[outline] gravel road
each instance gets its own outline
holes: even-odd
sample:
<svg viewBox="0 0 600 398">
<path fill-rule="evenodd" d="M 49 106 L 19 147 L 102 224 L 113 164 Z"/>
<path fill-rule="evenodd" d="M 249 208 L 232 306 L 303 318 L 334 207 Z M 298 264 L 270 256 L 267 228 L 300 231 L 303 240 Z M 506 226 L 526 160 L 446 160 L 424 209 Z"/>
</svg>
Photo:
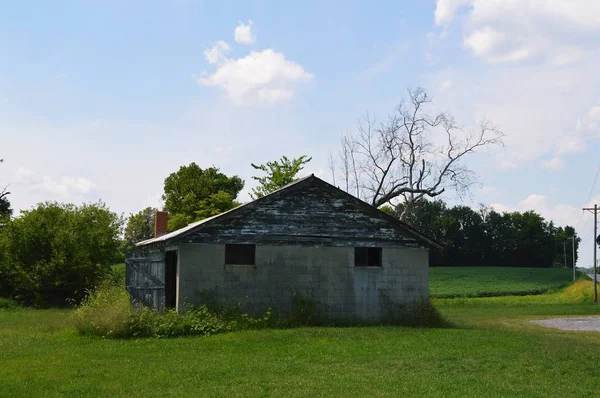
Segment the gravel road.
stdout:
<svg viewBox="0 0 600 398">
<path fill-rule="evenodd" d="M 588 317 L 581 317 L 559 318 L 555 318 L 543 320 L 534 320 L 529 322 L 543 326 L 565 330 L 580 331 L 600 331 L 600 317 L 594 316 L 590 316 Z"/>
</svg>

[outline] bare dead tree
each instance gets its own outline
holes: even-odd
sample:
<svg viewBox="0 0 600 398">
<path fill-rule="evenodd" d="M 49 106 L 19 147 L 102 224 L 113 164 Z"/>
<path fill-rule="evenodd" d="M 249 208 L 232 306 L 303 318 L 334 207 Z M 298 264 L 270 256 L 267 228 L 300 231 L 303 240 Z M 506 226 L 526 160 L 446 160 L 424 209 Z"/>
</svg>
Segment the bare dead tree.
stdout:
<svg viewBox="0 0 600 398">
<path fill-rule="evenodd" d="M 332 152 L 330 150 L 328 158 L 328 166 L 332 174 L 332 181 L 333 185 L 337 186 L 336 175 L 336 159 Z"/>
<path fill-rule="evenodd" d="M 503 144 L 503 133 L 486 120 L 482 121 L 477 129 L 466 131 L 456 123 L 454 117 L 447 113 L 440 113 L 433 117 L 428 115 L 425 109 L 432 101 L 423 88 L 408 91 L 408 99 L 402 100 L 386 121 L 379 123 L 368 114 L 360 121 L 357 132 L 343 135 L 339 156 L 340 170 L 346 182 L 346 191 L 350 192 L 351 179 L 356 190 L 356 196 L 377 207 L 401 198 L 405 204 L 402 219 L 413 202 L 425 197 L 436 197 L 450 189 L 461 196 L 469 192 L 471 186 L 477 181 L 477 177 L 465 162 L 465 158 L 479 149 Z"/>
</svg>

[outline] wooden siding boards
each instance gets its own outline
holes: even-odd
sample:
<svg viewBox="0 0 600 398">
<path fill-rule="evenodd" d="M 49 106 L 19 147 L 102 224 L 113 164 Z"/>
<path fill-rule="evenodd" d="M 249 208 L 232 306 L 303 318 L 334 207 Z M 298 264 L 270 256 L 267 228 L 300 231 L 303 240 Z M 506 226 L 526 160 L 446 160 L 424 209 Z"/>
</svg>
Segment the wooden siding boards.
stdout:
<svg viewBox="0 0 600 398">
<path fill-rule="evenodd" d="M 314 177 L 280 192 L 274 195 L 201 225 L 187 233 L 181 240 L 192 243 L 253 243 L 343 246 L 421 246 L 428 245 L 408 230 L 404 230 L 396 221 L 387 219 L 385 214 L 365 203 Z"/>
<path fill-rule="evenodd" d="M 125 283 L 127 291 L 130 293 L 132 305 L 143 305 L 155 308 L 159 310 L 164 309 L 165 301 L 165 255 L 163 251 L 154 249 L 154 250 L 139 251 L 128 255 L 126 259 L 126 279 Z"/>
</svg>

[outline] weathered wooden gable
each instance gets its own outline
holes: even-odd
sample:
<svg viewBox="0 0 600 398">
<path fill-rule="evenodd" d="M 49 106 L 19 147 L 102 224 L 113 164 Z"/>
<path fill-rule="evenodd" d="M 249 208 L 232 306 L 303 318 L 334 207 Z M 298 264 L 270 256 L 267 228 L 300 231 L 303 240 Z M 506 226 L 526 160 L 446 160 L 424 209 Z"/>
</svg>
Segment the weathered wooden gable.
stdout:
<svg viewBox="0 0 600 398">
<path fill-rule="evenodd" d="M 400 225 L 365 203 L 314 177 L 294 187 L 282 191 L 263 200 L 252 203 L 239 210 L 209 222 L 183 237 L 184 241 L 200 243 L 259 243 L 282 244 L 324 244 L 334 246 L 344 246 L 357 244 L 377 246 L 397 244 L 416 245 L 423 243 L 411 233 L 403 229 Z"/>
</svg>

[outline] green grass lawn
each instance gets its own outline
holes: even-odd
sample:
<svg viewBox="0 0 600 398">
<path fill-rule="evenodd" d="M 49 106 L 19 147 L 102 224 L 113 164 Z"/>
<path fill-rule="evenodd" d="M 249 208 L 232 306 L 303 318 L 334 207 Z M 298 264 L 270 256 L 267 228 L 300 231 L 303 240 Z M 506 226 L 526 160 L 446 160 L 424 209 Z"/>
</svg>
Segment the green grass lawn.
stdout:
<svg viewBox="0 0 600 398">
<path fill-rule="evenodd" d="M 528 324 L 527 320 L 551 315 L 600 314 L 599 307 L 591 303 L 591 282 L 581 281 L 562 292 L 535 296 L 451 299 L 438 299 L 433 302 L 453 326 L 445 329 L 426 329 L 394 327 L 311 328 L 243 331 L 206 337 L 166 339 L 112 340 L 77 335 L 72 325 L 70 310 L 0 309 L 0 396 L 287 396 L 431 396 L 435 397 L 490 396 L 530 396 L 535 397 L 568 396 L 597 396 L 600 389 L 600 332 L 565 332 Z"/>
<path fill-rule="evenodd" d="M 509 295 L 538 294 L 567 286 L 573 279 L 571 269 L 557 268 L 527 268 L 505 267 L 430 267 L 430 293 L 432 297 L 475 297 Z"/>
</svg>

